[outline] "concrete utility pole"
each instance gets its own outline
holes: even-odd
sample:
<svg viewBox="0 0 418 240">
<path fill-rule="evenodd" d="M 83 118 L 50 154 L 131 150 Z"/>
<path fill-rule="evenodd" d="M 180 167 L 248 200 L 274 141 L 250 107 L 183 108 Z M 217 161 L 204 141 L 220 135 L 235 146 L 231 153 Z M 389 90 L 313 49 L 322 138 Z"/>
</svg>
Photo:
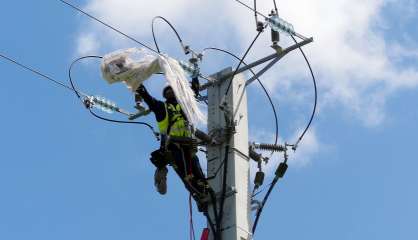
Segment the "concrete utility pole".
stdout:
<svg viewBox="0 0 418 240">
<path fill-rule="evenodd" d="M 290 52 L 312 42 L 312 38 L 307 38 L 303 41 L 295 44 L 283 50 L 277 50 L 272 54 L 240 68 L 235 73 L 238 74 L 265 63 L 267 63 L 264 67 L 251 78 L 246 80 L 239 75 L 235 75 L 227 95 L 225 96 L 231 78 L 234 73 L 231 68 L 225 69 L 213 75 L 214 82 L 210 82 L 200 88 L 203 90 L 208 89 L 208 130 L 211 137 L 222 144 L 212 145 L 208 145 L 207 164 L 209 183 L 214 191 L 216 196 L 216 210 L 219 214 L 223 198 L 224 200 L 223 214 L 222 221 L 219 223 L 214 214 L 214 205 L 210 203 L 208 211 L 211 222 L 220 224 L 217 229 L 219 237 L 223 240 L 248 240 L 252 239 L 251 208 L 249 160 L 250 162 L 248 131 L 247 99 L 246 90 L 246 86 L 252 83 L 285 56 Z M 227 164 L 225 199 L 223 197 L 224 169 Z M 212 230 L 208 239 L 213 240 L 216 239 Z M 224 164 L 226 154 L 228 161 Z M 228 149 L 227 153 L 224 152 Z"/>
<path fill-rule="evenodd" d="M 223 163 L 226 154 L 228 154 L 228 162 L 226 182 L 226 190 L 223 219 L 221 223 L 221 231 L 220 235 L 223 240 L 245 240 L 250 239 L 251 231 L 249 184 L 249 174 L 248 138 L 247 99 L 246 94 L 245 79 L 238 74 L 234 79 L 230 89 L 225 99 L 227 104 L 224 110 L 221 110 L 220 106 L 227 90 L 229 79 L 224 79 L 228 74 L 231 75 L 232 69 L 230 68 L 211 76 L 218 80 L 218 84 L 208 87 L 208 130 L 211 135 L 220 136 L 225 135 L 225 128 L 228 128 L 225 118 L 225 110 L 228 112 L 227 117 L 232 118 L 235 123 L 235 134 L 230 135 L 230 140 L 220 145 L 212 146 L 208 146 L 208 176 L 217 176 L 209 182 L 217 196 L 217 207 L 220 208 L 224 174 Z M 216 222 L 213 213 L 213 205 L 209 205 L 209 212 L 212 222 Z M 226 144 L 229 144 L 229 152 L 225 153 Z M 209 239 L 214 240 L 212 231 Z"/>
</svg>

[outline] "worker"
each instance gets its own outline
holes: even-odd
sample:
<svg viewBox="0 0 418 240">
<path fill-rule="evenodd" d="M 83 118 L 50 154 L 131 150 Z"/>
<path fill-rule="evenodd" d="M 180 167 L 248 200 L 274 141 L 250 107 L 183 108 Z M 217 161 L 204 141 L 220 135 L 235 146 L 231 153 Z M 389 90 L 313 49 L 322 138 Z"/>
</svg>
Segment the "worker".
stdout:
<svg viewBox="0 0 418 240">
<path fill-rule="evenodd" d="M 189 126 L 187 118 L 183 112 L 181 106 L 178 102 L 171 86 L 166 86 L 163 90 L 163 95 L 165 102 L 157 100 L 149 94 L 144 85 L 140 85 L 136 91 L 135 100 L 138 106 L 143 101 L 147 104 L 149 108 L 155 115 L 161 135 L 161 141 L 160 148 L 151 154 L 151 161 L 156 167 L 154 178 L 154 183 L 158 192 L 163 195 L 167 193 L 167 164 L 172 165 L 176 172 L 180 177 L 186 187 L 190 192 L 196 201 L 198 205 L 199 210 L 204 211 L 205 207 L 201 200 L 204 198 L 207 192 L 208 186 L 200 165 L 198 157 L 196 156 L 197 146 L 196 142 L 192 137 L 192 133 Z"/>
</svg>

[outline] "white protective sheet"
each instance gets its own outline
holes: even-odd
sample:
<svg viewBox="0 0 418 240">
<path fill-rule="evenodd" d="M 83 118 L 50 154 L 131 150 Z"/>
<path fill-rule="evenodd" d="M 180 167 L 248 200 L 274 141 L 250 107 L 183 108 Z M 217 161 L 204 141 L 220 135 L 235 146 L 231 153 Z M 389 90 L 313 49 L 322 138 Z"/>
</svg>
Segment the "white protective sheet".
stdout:
<svg viewBox="0 0 418 240">
<path fill-rule="evenodd" d="M 114 52 L 113 52 L 104 56 L 101 67 L 103 78 L 110 84 L 118 82 L 124 82 L 131 91 L 133 92 L 145 81 L 151 77 L 155 73 L 163 72 L 169 85 L 172 87 L 177 100 L 182 107 L 185 114 L 192 125 L 197 126 L 198 123 L 204 123 L 206 118 L 199 108 L 192 89 L 183 70 L 178 61 L 165 55 L 154 54 L 142 48 L 131 48 Z"/>
</svg>

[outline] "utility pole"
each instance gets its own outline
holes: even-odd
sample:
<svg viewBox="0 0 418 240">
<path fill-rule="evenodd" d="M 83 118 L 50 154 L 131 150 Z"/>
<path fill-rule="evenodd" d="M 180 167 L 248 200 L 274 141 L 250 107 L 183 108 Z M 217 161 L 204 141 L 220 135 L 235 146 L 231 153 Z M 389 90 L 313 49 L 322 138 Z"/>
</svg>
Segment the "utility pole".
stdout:
<svg viewBox="0 0 418 240">
<path fill-rule="evenodd" d="M 249 182 L 249 164 L 248 149 L 249 151 L 248 138 L 247 99 L 246 94 L 245 79 L 240 75 L 236 75 L 226 96 L 225 95 L 230 82 L 231 68 L 228 68 L 212 76 L 213 78 L 217 79 L 217 83 L 208 88 L 208 128 L 210 135 L 217 137 L 223 138 L 223 143 L 218 145 L 208 147 L 208 176 L 217 176 L 209 182 L 216 194 L 218 211 L 220 209 L 223 187 L 225 160 L 227 153 L 227 170 L 225 196 L 223 211 L 223 217 L 220 226 L 220 231 L 219 236 L 224 240 L 245 240 L 250 239 L 251 233 Z M 216 222 L 213 212 L 213 205 L 209 205 L 209 215 L 213 222 Z M 235 129 L 231 129 L 225 118 L 232 119 Z M 224 98 L 226 104 L 221 110 L 220 106 Z M 209 240 L 215 239 L 212 231 Z M 231 135 L 227 133 L 230 129 L 234 131 Z M 228 149 L 225 145 L 229 145 Z M 227 148 L 229 152 L 225 152 Z"/>
<path fill-rule="evenodd" d="M 247 103 L 246 87 L 262 75 L 290 52 L 312 42 L 313 38 L 306 38 L 302 41 L 284 49 L 277 50 L 272 54 L 240 68 L 233 73 L 232 68 L 227 68 L 210 76 L 214 81 L 202 86 L 201 90 L 208 90 L 208 126 L 209 136 L 219 144 L 208 145 L 207 162 L 207 168 L 209 183 L 215 194 L 216 200 L 216 208 L 214 212 L 214 203 L 209 200 L 208 214 L 210 221 L 215 224 L 219 224 L 217 229 L 219 237 L 223 240 L 252 240 L 252 233 L 250 184 L 250 168 Z M 268 63 L 250 79 L 245 80 L 243 76 L 238 74 L 265 63 Z M 215 211 L 222 216 L 220 223 L 215 215 Z M 210 240 L 216 239 L 212 230 L 209 236 Z M 227 167 L 226 175 L 224 173 L 225 167 Z M 231 87 L 227 93 L 229 83 Z M 222 202 L 224 202 L 222 211 Z"/>
</svg>

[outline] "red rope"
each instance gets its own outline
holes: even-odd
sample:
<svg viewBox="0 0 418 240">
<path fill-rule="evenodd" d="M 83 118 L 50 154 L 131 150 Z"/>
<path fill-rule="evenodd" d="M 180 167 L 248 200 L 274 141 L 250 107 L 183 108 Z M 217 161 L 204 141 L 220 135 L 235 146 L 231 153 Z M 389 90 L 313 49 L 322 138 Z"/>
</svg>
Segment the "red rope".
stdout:
<svg viewBox="0 0 418 240">
<path fill-rule="evenodd" d="M 192 193 L 190 193 L 189 196 L 189 213 L 190 231 L 190 240 L 195 240 L 195 233 L 193 220 L 193 216 L 192 199 Z M 192 158 L 189 154 L 188 156 L 189 164 L 189 175 L 192 175 L 192 171 L 193 157 Z M 187 158 L 186 161 L 187 163 Z"/>
<path fill-rule="evenodd" d="M 195 240 L 195 233 L 193 219 L 192 202 L 192 196 L 190 193 L 189 198 L 189 208 L 190 224 L 190 240 Z"/>
</svg>

